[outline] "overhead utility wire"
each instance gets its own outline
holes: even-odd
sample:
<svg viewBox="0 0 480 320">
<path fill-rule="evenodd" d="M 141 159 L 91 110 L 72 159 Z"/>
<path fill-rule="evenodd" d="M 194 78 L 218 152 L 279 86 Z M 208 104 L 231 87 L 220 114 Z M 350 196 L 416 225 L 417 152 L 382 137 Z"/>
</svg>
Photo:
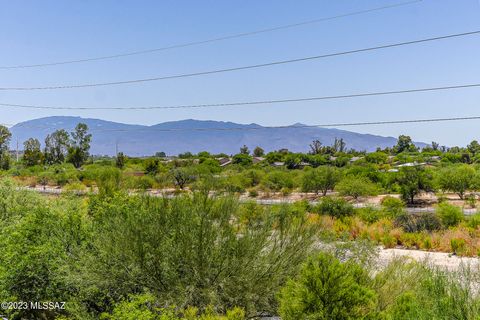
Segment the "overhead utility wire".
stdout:
<svg viewBox="0 0 480 320">
<path fill-rule="evenodd" d="M 266 104 L 274 104 L 300 102 L 331 100 L 376 96 L 414 93 L 423 92 L 438 91 L 451 90 L 480 87 L 480 83 L 476 83 L 474 84 L 470 84 L 447 86 L 438 87 L 418 88 L 390 91 L 384 91 L 357 93 L 351 94 L 311 97 L 272 100 L 246 101 L 241 102 L 221 103 L 207 104 L 187 105 L 165 106 L 111 107 L 73 107 L 51 106 L 32 105 L 20 104 L 4 103 L 0 102 L 0 106 L 18 108 L 40 109 L 57 110 L 147 110 L 170 109 L 200 108 L 219 107 L 225 107 L 246 106 Z"/>
<path fill-rule="evenodd" d="M 283 60 L 266 63 L 229 68 L 198 72 L 148 78 L 109 82 L 97 83 L 91 83 L 71 85 L 40 86 L 36 87 L 0 87 L 0 91 L 17 91 L 40 90 L 70 89 L 119 85 L 141 83 L 164 80 L 183 78 L 207 75 L 231 72 L 236 71 L 274 66 L 292 63 L 308 61 L 319 59 L 358 53 L 409 45 L 435 41 L 480 34 L 480 30 L 475 31 L 453 34 L 404 42 L 390 44 L 353 50 L 300 58 L 295 59 Z"/>
<path fill-rule="evenodd" d="M 422 119 L 400 120 L 374 121 L 366 122 L 333 123 L 309 125 L 297 125 L 275 126 L 266 126 L 232 127 L 216 128 L 212 127 L 200 128 L 158 128 L 150 127 L 126 129 L 96 129 L 94 128 L 88 131 L 95 132 L 125 132 L 148 131 L 170 132 L 189 131 L 234 131 L 257 130 L 282 129 L 312 128 L 329 127 L 346 127 L 355 126 L 378 125 L 401 124 L 424 123 L 459 121 L 476 120 L 480 120 L 480 116 L 466 116 L 462 117 L 431 118 Z M 34 128 L 47 129 L 52 127 L 50 126 L 38 126 L 18 125 L 18 129 L 25 128 Z"/>
<path fill-rule="evenodd" d="M 130 56 L 146 54 L 163 51 L 206 44 L 216 42 L 255 35 L 265 33 L 308 25 L 331 20 L 369 13 L 418 3 L 424 0 L 415 0 L 384 6 L 358 11 L 327 17 L 290 24 L 263 29 L 224 36 L 203 40 L 179 44 L 158 48 L 136 51 L 110 55 L 72 60 L 61 61 L 46 63 L 5 66 L 0 66 L 0 69 L 18 69 L 33 68 L 53 66 L 79 63 L 103 60 L 113 59 Z"/>
</svg>

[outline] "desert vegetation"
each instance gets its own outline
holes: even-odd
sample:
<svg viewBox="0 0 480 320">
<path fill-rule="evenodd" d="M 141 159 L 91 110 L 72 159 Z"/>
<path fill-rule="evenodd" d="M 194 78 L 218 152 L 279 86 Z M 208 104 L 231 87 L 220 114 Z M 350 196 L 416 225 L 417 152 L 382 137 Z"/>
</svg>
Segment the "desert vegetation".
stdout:
<svg viewBox="0 0 480 320">
<path fill-rule="evenodd" d="M 49 135 L 42 147 L 38 140 L 28 139 L 17 162 L 8 149 L 10 135 L 7 128 L 0 128 L 1 169 L 0 196 L 0 301 L 66 301 L 66 308 L 49 310 L 5 309 L 0 312 L 12 319 L 218 319 L 237 320 L 279 315 L 284 319 L 475 319 L 480 317 L 477 271 L 467 266 L 456 272 L 433 268 L 429 264 L 397 259 L 384 266 L 376 263 L 376 252 L 380 246 L 446 252 L 461 256 L 478 256 L 480 252 L 480 214 L 475 213 L 480 182 L 477 144 L 472 142 L 467 148 L 442 148 L 435 144 L 419 150 L 407 136 L 400 137 L 396 146 L 370 153 L 346 149 L 344 141 L 336 141 L 333 146 L 324 146 L 318 141 L 312 142 L 309 153 L 294 153 L 284 150 L 267 152 L 257 146 L 252 153 L 244 145 L 236 155 L 215 155 L 205 152 L 168 157 L 161 152 L 151 157 L 132 158 L 120 152 L 115 158 L 89 155 L 91 137 L 86 126 L 79 123 L 74 132 L 58 131 Z M 61 190 L 55 196 L 43 195 L 44 190 Z"/>
</svg>

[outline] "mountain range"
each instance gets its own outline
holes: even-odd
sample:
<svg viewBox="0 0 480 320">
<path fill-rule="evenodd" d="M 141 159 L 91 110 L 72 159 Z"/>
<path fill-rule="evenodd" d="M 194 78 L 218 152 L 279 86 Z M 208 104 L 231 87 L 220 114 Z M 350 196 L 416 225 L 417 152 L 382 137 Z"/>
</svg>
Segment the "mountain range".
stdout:
<svg viewBox="0 0 480 320">
<path fill-rule="evenodd" d="M 378 147 L 383 148 L 392 146 L 396 144 L 397 138 L 367 134 L 363 134 L 331 128 L 307 127 L 301 124 L 295 124 L 281 128 L 266 128 L 256 124 L 241 124 L 230 122 L 213 121 L 185 120 L 160 123 L 152 126 L 125 124 L 97 119 L 63 116 L 53 116 L 19 123 L 10 128 L 12 135 L 12 149 L 15 149 L 18 140 L 21 150 L 24 141 L 32 137 L 43 143 L 47 135 L 58 129 L 65 129 L 70 133 L 79 122 L 87 124 L 92 135 L 91 154 L 98 155 L 114 155 L 117 150 L 131 156 L 142 156 L 151 155 L 162 151 L 169 155 L 175 155 L 188 151 L 195 153 L 202 151 L 231 154 L 238 153 L 241 146 L 246 145 L 252 150 L 257 146 L 262 147 L 266 152 L 285 148 L 295 152 L 305 152 L 309 150 L 309 145 L 313 140 L 318 139 L 325 145 L 331 145 L 335 138 L 342 139 L 346 142 L 346 147 L 360 150 L 373 151 Z M 416 143 L 420 147 L 424 147 L 426 143 Z"/>
</svg>

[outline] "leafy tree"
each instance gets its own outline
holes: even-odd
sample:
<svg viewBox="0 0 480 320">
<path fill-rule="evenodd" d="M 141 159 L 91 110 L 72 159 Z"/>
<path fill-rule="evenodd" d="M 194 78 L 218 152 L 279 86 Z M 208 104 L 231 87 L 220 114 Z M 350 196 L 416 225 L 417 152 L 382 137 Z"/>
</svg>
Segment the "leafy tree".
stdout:
<svg viewBox="0 0 480 320">
<path fill-rule="evenodd" d="M 187 184 L 195 180 L 197 178 L 196 177 L 190 168 L 184 167 L 180 167 L 172 170 L 171 173 L 172 176 L 174 181 L 174 184 L 183 190 Z"/>
<path fill-rule="evenodd" d="M 265 177 L 263 181 L 264 186 L 268 189 L 274 191 L 279 191 L 284 188 L 289 189 L 293 188 L 294 184 L 294 182 L 289 172 L 287 171 L 274 170 L 274 171 L 268 173 Z"/>
<path fill-rule="evenodd" d="M 46 136 L 45 142 L 45 149 L 44 154 L 46 163 L 50 165 L 55 164 L 64 163 L 70 144 L 69 135 L 65 130 L 61 129 Z"/>
<path fill-rule="evenodd" d="M 256 157 L 263 157 L 265 153 L 263 149 L 260 147 L 258 146 L 254 149 L 253 154 Z"/>
<path fill-rule="evenodd" d="M 116 167 L 120 169 L 123 169 L 125 165 L 127 158 L 124 154 L 123 152 L 119 152 L 116 157 Z"/>
<path fill-rule="evenodd" d="M 232 161 L 233 164 L 239 164 L 245 166 L 251 165 L 253 161 L 251 157 L 247 154 L 243 153 L 240 153 L 233 156 Z"/>
<path fill-rule="evenodd" d="M 145 161 L 145 173 L 151 175 L 156 175 L 159 171 L 159 166 L 160 164 L 159 159 L 154 158 L 150 158 Z"/>
<path fill-rule="evenodd" d="M 11 138 L 11 133 L 8 128 L 2 125 L 0 125 L 0 169 L 7 170 L 9 169 L 10 165 L 9 146 Z"/>
<path fill-rule="evenodd" d="M 404 152 L 413 152 L 417 151 L 417 147 L 413 144 L 411 137 L 404 135 L 400 135 L 398 138 L 396 146 L 394 148 L 396 154 L 397 154 Z"/>
<path fill-rule="evenodd" d="M 438 172 L 438 181 L 439 187 L 443 190 L 451 191 L 457 193 L 460 199 L 464 199 L 465 192 L 474 186 L 475 179 L 476 173 L 475 169 L 468 165 L 464 164 L 460 165 L 454 166 L 449 166 L 442 169 Z"/>
<path fill-rule="evenodd" d="M 336 189 L 341 195 L 346 196 L 351 196 L 356 200 L 360 197 L 374 195 L 378 194 L 378 187 L 372 182 L 367 178 L 359 176 L 348 176 L 341 180 L 337 185 Z"/>
<path fill-rule="evenodd" d="M 154 156 L 160 158 L 164 158 L 166 157 L 166 153 L 164 152 L 156 152 Z"/>
<path fill-rule="evenodd" d="M 470 153 L 474 156 L 479 153 L 480 153 L 480 144 L 477 140 L 473 140 L 470 144 L 467 145 L 467 148 Z"/>
<path fill-rule="evenodd" d="M 401 193 L 403 198 L 407 203 L 412 204 L 416 195 L 417 195 L 422 191 L 433 191 L 433 178 L 431 172 L 426 170 L 420 166 L 416 166 L 414 167 L 402 167 L 399 172 L 397 177 L 397 181 L 400 186 Z"/>
<path fill-rule="evenodd" d="M 280 293 L 279 298 L 280 305 L 279 312 L 282 320 L 315 319 L 364 319 L 374 314 L 376 305 L 376 293 L 371 288 L 371 281 L 367 272 L 358 265 L 349 261 L 342 263 L 331 255 L 322 253 L 317 256 L 309 259 L 302 267 L 299 275 L 294 279 L 289 281 Z"/>
<path fill-rule="evenodd" d="M 322 166 L 317 168 L 306 170 L 303 176 L 302 181 L 302 191 L 307 192 L 314 192 L 317 194 L 321 191 L 323 196 L 325 196 L 329 190 L 333 190 L 338 182 L 341 180 L 341 172 L 337 169 L 333 167 L 327 166 Z"/>
<path fill-rule="evenodd" d="M 68 150 L 67 160 L 75 166 L 75 168 L 80 168 L 87 160 L 89 156 L 90 144 L 92 136 L 91 134 L 88 134 L 88 126 L 83 123 L 79 123 L 76 127 L 74 132 L 71 133 L 72 141 L 71 139 L 71 144 Z"/>
<path fill-rule="evenodd" d="M 243 145 L 240 149 L 240 154 L 247 155 L 251 154 L 250 153 L 249 148 L 245 145 Z"/>
<path fill-rule="evenodd" d="M 24 142 L 24 151 L 23 160 L 26 166 L 31 166 L 37 165 L 43 162 L 43 155 L 41 151 L 41 148 L 40 143 L 37 139 L 31 138 Z"/>
<path fill-rule="evenodd" d="M 300 164 L 302 161 L 302 159 L 301 154 L 293 153 L 291 153 L 285 156 L 285 166 L 289 169 L 295 169 L 299 168 Z"/>
<path fill-rule="evenodd" d="M 371 152 L 373 153 L 369 153 L 365 156 L 365 160 L 370 163 L 381 164 L 386 163 L 388 158 L 388 156 L 386 153 L 382 152 Z"/>
</svg>

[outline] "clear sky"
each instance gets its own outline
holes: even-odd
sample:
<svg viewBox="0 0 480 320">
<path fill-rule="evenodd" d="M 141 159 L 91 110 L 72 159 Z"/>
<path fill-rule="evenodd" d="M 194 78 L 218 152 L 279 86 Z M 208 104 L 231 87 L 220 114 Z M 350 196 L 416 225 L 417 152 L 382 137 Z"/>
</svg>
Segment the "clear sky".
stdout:
<svg viewBox="0 0 480 320">
<path fill-rule="evenodd" d="M 0 0 L 0 65 L 30 64 L 74 59 L 160 47 L 309 20 L 401 2 L 388 0 L 300 0 L 294 1 L 262 0 L 198 1 L 194 0 L 146 1 L 95 0 L 73 1 Z M 48 91 L 14 92 L 0 92 L 0 103 L 9 103 L 66 106 L 161 106 L 291 98 L 474 83 L 480 83 L 480 35 L 468 37 L 253 70 L 124 86 Z M 306 26 L 209 44 L 111 60 L 33 69 L 0 70 L 0 87 L 68 84 L 111 81 L 193 72 L 289 59 L 475 30 L 480 30 L 480 2 L 476 0 L 425 0 L 417 4 L 319 23 Z M 15 109 L 10 107 L 0 107 L 0 122 L 10 124 L 41 117 L 56 115 L 74 115 L 130 123 L 149 124 L 190 118 L 219 120 L 266 125 L 310 124 L 480 115 L 480 88 L 441 92 L 436 92 L 330 101 L 225 108 L 133 111 L 68 111 Z M 351 131 L 396 136 L 402 133 L 411 135 L 415 140 L 429 142 L 434 140 L 447 145 L 464 145 L 473 139 L 480 139 L 480 120 L 468 122 L 354 127 Z"/>
</svg>

